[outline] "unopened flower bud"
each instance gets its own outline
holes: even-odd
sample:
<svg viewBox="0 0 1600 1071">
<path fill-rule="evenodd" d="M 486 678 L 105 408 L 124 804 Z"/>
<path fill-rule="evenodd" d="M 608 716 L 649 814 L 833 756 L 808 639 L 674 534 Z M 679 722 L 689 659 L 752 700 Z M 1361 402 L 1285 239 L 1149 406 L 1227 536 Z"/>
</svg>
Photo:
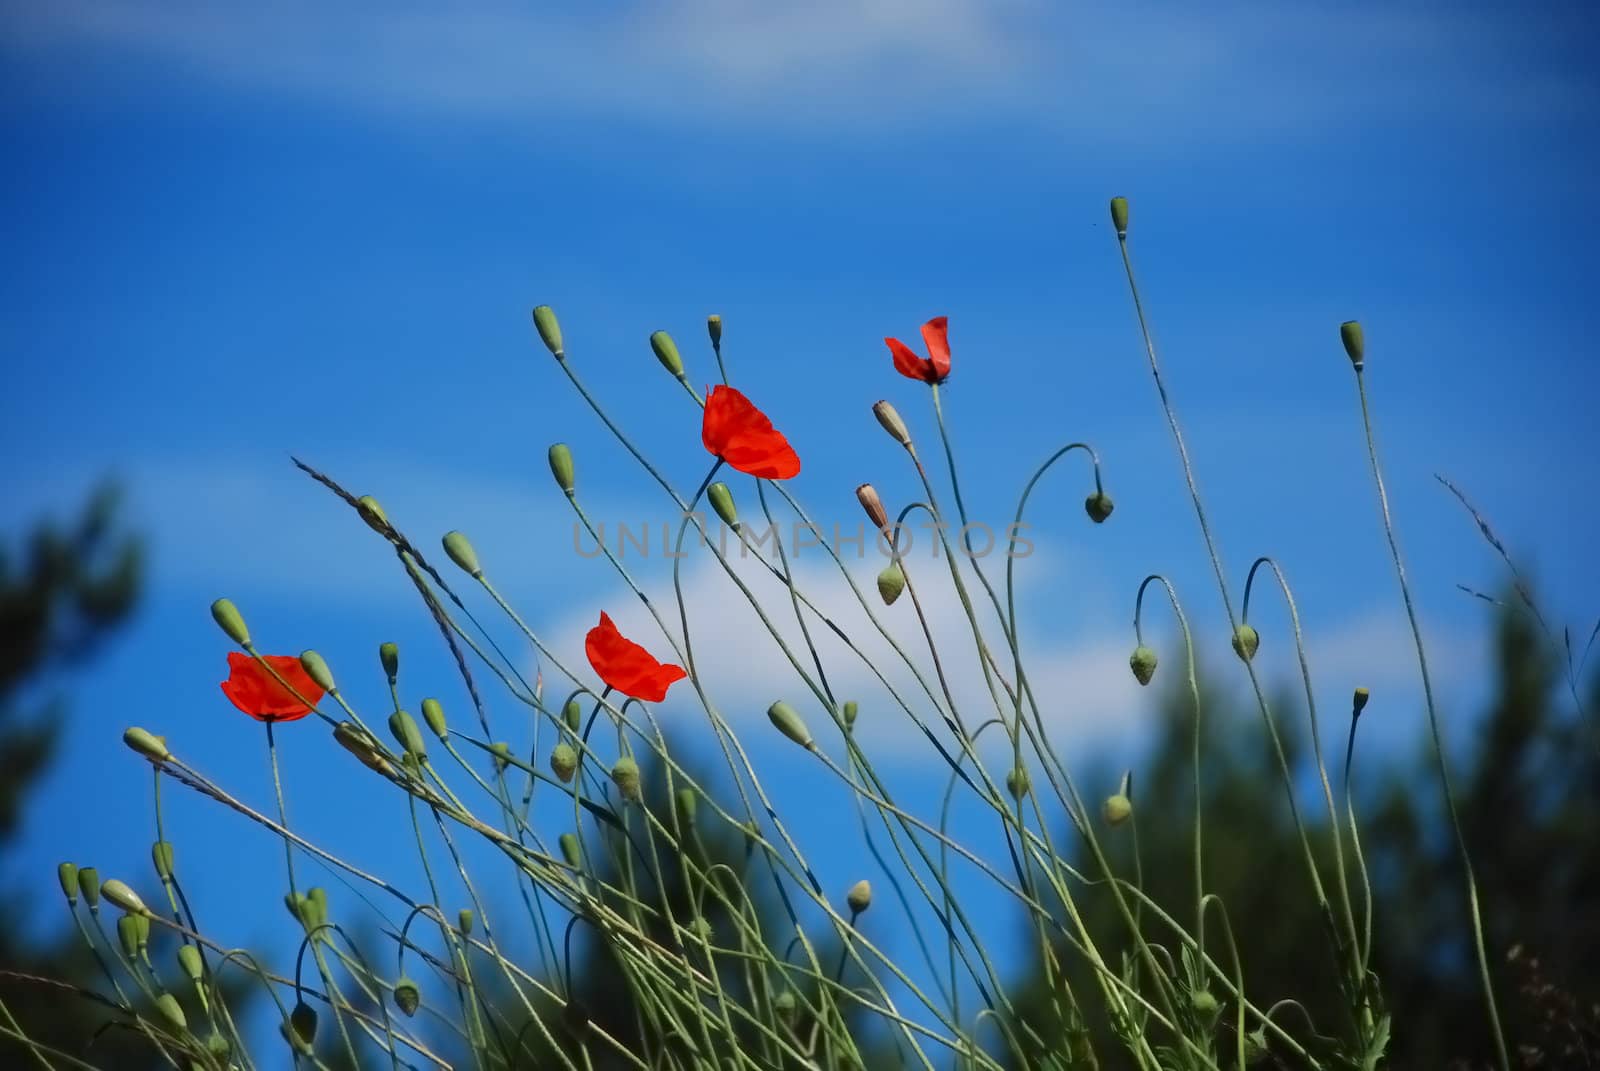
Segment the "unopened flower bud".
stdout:
<svg viewBox="0 0 1600 1071">
<path fill-rule="evenodd" d="M 575 477 L 573 461 L 569 447 L 564 443 L 557 442 L 548 449 L 548 460 L 551 471 L 559 487 L 569 496 L 574 495 Z"/>
<path fill-rule="evenodd" d="M 169 993 L 162 993 L 156 997 L 154 1004 L 156 1008 L 173 1028 L 179 1031 L 187 1030 L 187 1021 L 186 1016 L 176 998 Z"/>
<path fill-rule="evenodd" d="M 1353 697 L 1353 704 L 1352 717 L 1354 718 L 1360 715 L 1367 705 L 1370 697 L 1369 689 L 1363 687 L 1355 689 Z"/>
<path fill-rule="evenodd" d="M 813 739 L 797 711 L 787 703 L 780 700 L 769 707 L 768 716 L 774 726 L 784 735 L 804 748 L 811 749 L 813 745 Z"/>
<path fill-rule="evenodd" d="M 461 569 L 474 579 L 479 579 L 484 574 L 475 549 L 466 535 L 459 531 L 450 531 L 442 539 L 442 545 L 448 557 Z"/>
<path fill-rule="evenodd" d="M 534 308 L 532 315 L 535 326 L 542 340 L 552 354 L 559 359 L 565 357 L 560 327 L 553 309 L 545 304 Z"/>
<path fill-rule="evenodd" d="M 558 845 L 563 858 L 569 867 L 576 869 L 581 865 L 581 844 L 576 834 L 570 832 L 561 834 L 558 839 Z"/>
<path fill-rule="evenodd" d="M 611 771 L 611 779 L 625 800 L 637 802 L 641 797 L 641 784 L 640 771 L 636 761 L 627 755 L 617 761 Z"/>
<path fill-rule="evenodd" d="M 849 890 L 846 897 L 846 901 L 853 914 L 858 915 L 864 912 L 871 906 L 872 898 L 872 890 L 869 881 L 864 879 L 855 883 Z"/>
<path fill-rule="evenodd" d="M 420 1005 L 420 991 L 416 982 L 406 976 L 402 976 L 396 981 L 393 992 L 394 1001 L 398 1009 L 409 1018 L 415 1015 Z"/>
<path fill-rule="evenodd" d="M 563 721 L 571 732 L 576 733 L 581 729 L 582 707 L 578 698 L 574 696 L 565 705 L 563 709 Z"/>
<path fill-rule="evenodd" d="M 337 685 L 325 660 L 317 651 L 308 649 L 302 652 L 299 659 L 302 667 L 310 678 L 326 693 L 333 695 L 337 693 Z"/>
<path fill-rule="evenodd" d="M 1190 1005 L 1197 1014 L 1205 1020 L 1216 1016 L 1220 1009 L 1219 1000 L 1207 989 L 1195 989 L 1190 994 Z"/>
<path fill-rule="evenodd" d="M 787 1024 L 792 1022 L 795 1016 L 796 1008 L 796 998 L 791 991 L 786 990 L 777 995 L 773 1003 L 774 1010 L 780 1022 Z"/>
<path fill-rule="evenodd" d="M 207 1051 L 221 1066 L 227 1067 L 232 1066 L 229 1062 L 232 1049 L 231 1042 L 219 1031 L 214 1029 L 205 1042 Z"/>
<path fill-rule="evenodd" d="M 97 869 L 90 866 L 79 867 L 77 874 L 79 887 L 86 905 L 93 911 L 97 910 L 99 905 L 101 887 Z"/>
<path fill-rule="evenodd" d="M 475 916 L 473 911 L 469 909 L 461 909 L 458 913 L 458 928 L 464 937 L 470 935 L 473 930 L 475 922 Z"/>
<path fill-rule="evenodd" d="M 859 711 L 858 703 L 853 700 L 843 702 L 842 709 L 842 718 L 847 730 L 852 729 L 856 722 Z"/>
<path fill-rule="evenodd" d="M 679 379 L 684 379 L 684 367 L 676 343 L 665 330 L 653 332 L 650 338 L 650 344 L 657 359 L 670 374 Z"/>
<path fill-rule="evenodd" d="M 1019 800 L 1027 796 L 1031 789 L 1031 778 L 1028 771 L 1025 767 L 1019 765 L 1012 768 L 1006 775 L 1005 782 L 1007 790 L 1012 797 Z"/>
<path fill-rule="evenodd" d="M 391 733 L 406 753 L 420 761 L 426 759 L 426 750 L 424 740 L 414 719 L 407 711 L 396 711 L 389 717 L 388 722 Z"/>
<path fill-rule="evenodd" d="M 100 886 L 100 891 L 108 901 L 128 913 L 139 915 L 148 914 L 148 909 L 136 893 L 122 881 L 117 879 L 110 879 Z"/>
<path fill-rule="evenodd" d="M 1350 360 L 1358 372 L 1364 367 L 1364 334 L 1360 323 L 1356 321 L 1349 321 L 1341 324 L 1340 329 L 1340 334 L 1343 345 Z"/>
<path fill-rule="evenodd" d="M 174 850 L 172 844 L 166 841 L 155 841 L 152 846 L 152 862 L 158 877 L 163 883 L 169 883 L 173 880 L 174 866 Z"/>
<path fill-rule="evenodd" d="M 376 742 L 365 730 L 353 722 L 343 721 L 335 725 L 333 732 L 336 741 L 369 768 L 387 777 L 397 776 L 395 769 L 378 749 Z"/>
<path fill-rule="evenodd" d="M 1247 624 L 1240 624 L 1235 630 L 1231 642 L 1236 654 L 1245 662 L 1251 661 L 1259 648 L 1259 636 L 1256 630 Z"/>
<path fill-rule="evenodd" d="M 385 642 L 379 646 L 380 663 L 391 686 L 397 682 L 399 666 L 399 653 L 398 646 L 391 642 Z"/>
<path fill-rule="evenodd" d="M 675 810 L 681 824 L 685 826 L 692 826 L 695 821 L 698 803 L 698 795 L 695 789 L 688 787 L 684 787 L 677 790 L 674 795 Z"/>
<path fill-rule="evenodd" d="M 713 314 L 707 317 L 708 334 L 714 348 L 719 348 L 723 331 L 722 319 L 720 315 Z"/>
<path fill-rule="evenodd" d="M 513 758 L 510 743 L 503 741 L 498 741 L 491 744 L 490 749 L 492 760 L 496 773 L 502 773 L 512 764 Z"/>
<path fill-rule="evenodd" d="M 1092 494 L 1088 496 L 1085 502 L 1085 510 L 1091 520 L 1098 524 L 1103 523 L 1113 512 L 1114 504 L 1110 496 L 1098 490 Z"/>
<path fill-rule="evenodd" d="M 309 914 L 307 898 L 302 894 L 291 892 L 284 895 L 284 904 L 293 919 L 305 927 Z"/>
<path fill-rule="evenodd" d="M 77 866 L 69 862 L 63 862 L 58 865 L 58 879 L 64 895 L 70 905 L 75 905 L 79 895 L 79 872 Z"/>
<path fill-rule="evenodd" d="M 125 957 L 130 961 L 137 959 L 139 953 L 138 944 L 138 915 L 127 914 L 118 918 L 116 927 L 119 944 Z"/>
<path fill-rule="evenodd" d="M 879 422 L 890 435 L 903 446 L 908 448 L 912 445 L 908 429 L 895 408 L 886 400 L 880 400 L 873 405 L 873 412 Z"/>
<path fill-rule="evenodd" d="M 357 499 L 357 507 L 358 513 L 367 525 L 376 532 L 387 537 L 390 533 L 392 527 L 385 511 L 376 498 L 370 495 L 364 495 Z"/>
<path fill-rule="evenodd" d="M 712 484 L 707 490 L 707 497 L 714 511 L 724 524 L 738 532 L 739 524 L 735 504 L 730 490 L 725 483 L 719 481 Z"/>
<path fill-rule="evenodd" d="M 424 698 L 421 704 L 421 709 L 425 724 L 442 741 L 446 740 L 448 733 L 448 727 L 442 705 L 435 697 Z"/>
<path fill-rule="evenodd" d="M 562 783 L 570 783 L 575 776 L 578 766 L 578 754 L 570 744 L 563 742 L 557 744 L 551 753 L 549 763 L 551 770 Z"/>
<path fill-rule="evenodd" d="M 326 924 L 328 920 L 328 907 L 326 889 L 319 886 L 313 886 L 308 889 L 305 898 L 305 908 L 308 928 L 315 929 Z"/>
<path fill-rule="evenodd" d="M 1119 825 L 1126 821 L 1132 814 L 1132 804 L 1127 796 L 1117 793 L 1107 798 L 1104 802 L 1102 810 L 1105 821 L 1112 826 Z"/>
<path fill-rule="evenodd" d="M 906 585 L 906 577 L 898 561 L 892 561 L 879 574 L 877 578 L 877 585 L 880 596 L 885 605 L 892 605 L 901 595 Z"/>
<path fill-rule="evenodd" d="M 211 605 L 211 614 L 218 625 L 227 636 L 241 647 L 248 647 L 251 643 L 249 632 L 237 608 L 230 599 L 222 598 L 214 601 Z"/>
<path fill-rule="evenodd" d="M 162 763 L 171 757 L 163 738 L 154 735 L 142 728 L 131 727 L 123 733 L 123 740 L 128 747 L 155 763 Z"/>
<path fill-rule="evenodd" d="M 305 1049 L 309 1050 L 313 1045 L 317 1027 L 317 1015 L 313 1008 L 302 1000 L 296 1003 L 290 1014 L 289 1025 L 294 1035 Z"/>
<path fill-rule="evenodd" d="M 1141 644 L 1135 650 L 1130 657 L 1129 663 L 1135 677 L 1141 685 L 1148 685 L 1153 677 L 1157 667 L 1157 656 L 1154 650 Z"/>
<path fill-rule="evenodd" d="M 1110 215 L 1119 240 L 1125 238 L 1127 233 L 1129 221 L 1129 207 L 1127 199 L 1121 196 L 1110 199 Z"/>
<path fill-rule="evenodd" d="M 874 525 L 880 530 L 886 528 L 889 522 L 887 513 L 879 495 L 871 484 L 863 483 L 856 488 L 856 496 L 858 501 Z"/>
<path fill-rule="evenodd" d="M 195 944 L 181 944 L 177 951 L 177 957 L 180 967 L 194 985 L 200 986 L 203 976 L 203 960 L 199 949 Z"/>
</svg>

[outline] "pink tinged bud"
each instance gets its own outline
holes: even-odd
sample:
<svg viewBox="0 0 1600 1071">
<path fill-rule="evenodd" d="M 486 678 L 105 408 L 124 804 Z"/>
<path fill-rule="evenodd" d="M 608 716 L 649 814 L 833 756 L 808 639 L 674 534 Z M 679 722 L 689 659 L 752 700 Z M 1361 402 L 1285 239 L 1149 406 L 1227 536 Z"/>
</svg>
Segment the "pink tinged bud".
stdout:
<svg viewBox="0 0 1600 1071">
<path fill-rule="evenodd" d="M 1356 321 L 1348 321 L 1340 325 L 1340 336 L 1346 352 L 1355 369 L 1360 372 L 1364 365 L 1364 334 L 1360 323 Z"/>
<path fill-rule="evenodd" d="M 476 551 L 467 536 L 459 531 L 451 531 L 442 538 L 443 547 L 450 559 L 473 579 L 481 579 L 483 572 Z"/>
<path fill-rule="evenodd" d="M 911 448 L 911 439 L 907 427 L 895 408 L 886 400 L 881 400 L 873 405 L 873 411 L 881 426 L 898 442 L 904 447 Z"/>
<path fill-rule="evenodd" d="M 768 716 L 773 725 L 785 736 L 797 744 L 809 750 L 814 747 L 814 740 L 800 715 L 787 703 L 780 700 L 769 707 Z"/>
<path fill-rule="evenodd" d="M 534 308 L 532 315 L 534 323 L 540 337 L 553 356 L 559 359 L 565 357 L 560 327 L 553 309 L 545 304 Z"/>
<path fill-rule="evenodd" d="M 241 647 L 246 648 L 250 647 L 250 635 L 241 615 L 231 600 L 223 598 L 214 601 L 211 607 L 211 613 L 216 623 L 228 637 Z"/>
<path fill-rule="evenodd" d="M 879 495 L 871 484 L 863 483 L 856 488 L 856 496 L 858 501 L 871 521 L 880 531 L 888 527 L 888 515 Z"/>
</svg>

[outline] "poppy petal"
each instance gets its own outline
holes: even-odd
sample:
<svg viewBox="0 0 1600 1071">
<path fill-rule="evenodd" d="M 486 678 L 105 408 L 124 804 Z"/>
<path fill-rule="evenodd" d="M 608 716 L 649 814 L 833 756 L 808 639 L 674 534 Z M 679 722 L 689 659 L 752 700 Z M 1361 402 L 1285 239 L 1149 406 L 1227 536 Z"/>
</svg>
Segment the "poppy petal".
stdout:
<svg viewBox="0 0 1600 1071">
<path fill-rule="evenodd" d="M 774 429 L 770 420 L 740 392 L 725 385 L 717 385 L 709 393 L 703 414 L 702 441 L 707 450 L 737 470 L 759 478 L 787 480 L 800 472 L 800 459 L 783 435 Z"/>
<path fill-rule="evenodd" d="M 948 338 L 948 317 L 939 316 L 929 320 L 922 328 L 922 334 L 930 356 L 932 368 L 939 382 L 948 377 L 951 369 L 951 356 Z"/>
<path fill-rule="evenodd" d="M 265 654 L 260 662 L 248 655 L 232 651 L 228 656 L 230 675 L 220 686 L 225 696 L 243 713 L 263 722 L 297 720 L 310 714 L 325 692 L 308 676 L 297 657 Z M 282 684 L 274 675 L 282 678 Z"/>
<path fill-rule="evenodd" d="M 591 665 L 606 685 L 633 698 L 648 702 L 662 702 L 671 684 L 688 676 L 680 666 L 660 663 L 643 647 L 623 637 L 607 614 L 602 611 L 599 624 L 586 634 L 585 651 Z"/>
<path fill-rule="evenodd" d="M 891 352 L 895 369 L 908 378 L 927 382 L 933 369 L 930 362 L 918 356 L 900 340 L 893 338 L 885 338 L 885 342 L 888 346 Z"/>
</svg>

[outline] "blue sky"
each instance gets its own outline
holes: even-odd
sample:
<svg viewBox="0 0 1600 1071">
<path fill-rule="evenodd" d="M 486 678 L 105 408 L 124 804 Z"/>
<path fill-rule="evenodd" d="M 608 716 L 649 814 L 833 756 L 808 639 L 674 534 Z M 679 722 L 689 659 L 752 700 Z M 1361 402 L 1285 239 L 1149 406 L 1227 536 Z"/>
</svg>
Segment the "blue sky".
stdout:
<svg viewBox="0 0 1600 1071">
<path fill-rule="evenodd" d="M 1149 571 L 1171 575 L 1224 673 L 1225 624 L 1142 354 L 1104 205 L 1113 193 L 1133 200 L 1132 245 L 1167 372 L 1236 589 L 1255 554 L 1276 556 L 1296 588 L 1326 702 L 1371 684 L 1380 750 L 1420 739 L 1417 684 L 1366 472 L 1340 320 L 1363 320 L 1382 452 L 1454 735 L 1468 742 L 1486 614 L 1454 586 L 1496 587 L 1498 564 L 1432 475 L 1444 472 L 1471 494 L 1539 584 L 1548 615 L 1586 634 L 1600 603 L 1594 544 L 1597 242 L 1594 25 L 1578 4 L 1504 12 L 1489 5 L 1060 4 L 942 0 L 781 7 L 713 0 L 541 10 L 481 4 L 446 15 L 428 5 L 7 3 L 0 7 L 0 220 L 11 265 L 0 285 L 4 531 L 74 506 L 99 475 L 120 473 L 152 552 L 149 598 L 106 656 L 69 682 L 68 760 L 48 777 L 8 873 L 47 890 L 60 857 L 144 876 L 149 834 L 148 772 L 121 748 L 122 727 L 142 723 L 256 804 L 271 798 L 259 736 L 217 693 L 226 645 L 205 613 L 211 598 L 233 596 L 268 650 L 321 649 L 368 711 L 385 702 L 373 647 L 402 643 L 408 703 L 433 692 L 464 709 L 435 633 L 369 531 L 288 465 L 293 452 L 383 503 L 422 546 L 463 527 L 543 636 L 580 666 L 582 634 L 603 607 L 646 643 L 649 623 L 603 564 L 571 553 L 571 519 L 544 466 L 551 441 L 573 444 L 585 504 L 610 521 L 670 520 L 658 494 L 572 393 L 529 326 L 532 305 L 554 305 L 579 373 L 683 492 L 705 473 L 696 411 L 649 355 L 651 330 L 674 332 L 697 384 L 714 378 L 703 317 L 724 315 L 731 376 L 787 432 L 806 462 L 795 489 L 819 520 L 857 523 L 852 488 L 869 479 L 900 504 L 914 487 L 868 407 L 887 396 L 932 449 L 926 388 L 894 375 L 881 339 L 949 314 L 956 372 L 945 394 L 973 515 L 1005 524 L 1026 474 L 1059 443 L 1086 438 L 1100 450 L 1118 513 L 1103 529 L 1083 520 L 1084 469 L 1070 464 L 1042 485 L 1023 621 L 1037 675 L 1059 696 L 1058 729 L 1079 755 L 1131 761 L 1152 700 L 1126 677 L 1133 589 Z M 824 787 L 764 726 L 766 704 L 803 695 L 775 655 L 753 648 L 733 591 L 702 561 L 688 565 L 709 688 L 746 721 L 784 796 L 806 805 Z M 245 851 L 190 884 L 239 943 L 280 937 L 282 876 L 270 842 L 198 800 L 177 796 L 167 806 L 182 862 L 225 837 Z M 406 868 L 370 831 L 404 816 L 310 725 L 283 735 L 293 817 L 377 867 Z M 866 869 L 841 800 L 796 817 L 840 891 Z M 937 793 L 918 745 L 885 709 L 867 736 L 915 802 Z M 1281 611 L 1262 612 L 1263 662 L 1275 676 L 1292 670 Z M 830 606 L 844 593 L 819 556 L 801 568 Z"/>
</svg>

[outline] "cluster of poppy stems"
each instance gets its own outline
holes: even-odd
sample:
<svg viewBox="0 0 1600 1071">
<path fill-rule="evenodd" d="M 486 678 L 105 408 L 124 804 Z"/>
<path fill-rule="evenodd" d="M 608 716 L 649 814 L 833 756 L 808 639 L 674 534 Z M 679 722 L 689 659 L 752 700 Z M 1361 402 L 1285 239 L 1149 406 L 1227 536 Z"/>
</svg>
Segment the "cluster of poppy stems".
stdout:
<svg viewBox="0 0 1600 1071">
<path fill-rule="evenodd" d="M 802 466 L 798 454 L 765 414 L 740 391 L 724 384 L 713 387 L 707 396 L 702 419 L 702 442 L 707 451 L 735 470 L 760 479 L 783 480 L 797 476 Z M 312 712 L 324 693 L 294 656 L 271 655 L 254 656 L 234 651 L 228 655 L 230 677 L 220 684 L 225 695 L 242 712 L 265 723 L 299 720 Z M 592 668 L 608 687 L 641 702 L 663 702 L 670 686 L 688 675 L 681 666 L 660 662 L 640 645 L 624 637 L 604 611 L 597 625 L 586 634 L 585 652 Z M 923 359 L 897 338 L 885 338 L 896 370 L 908 378 L 936 385 L 948 378 L 951 368 L 947 318 L 940 315 L 923 324 L 922 333 L 929 356 Z"/>
</svg>

